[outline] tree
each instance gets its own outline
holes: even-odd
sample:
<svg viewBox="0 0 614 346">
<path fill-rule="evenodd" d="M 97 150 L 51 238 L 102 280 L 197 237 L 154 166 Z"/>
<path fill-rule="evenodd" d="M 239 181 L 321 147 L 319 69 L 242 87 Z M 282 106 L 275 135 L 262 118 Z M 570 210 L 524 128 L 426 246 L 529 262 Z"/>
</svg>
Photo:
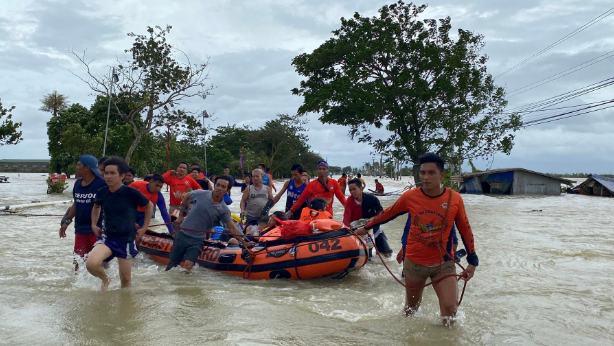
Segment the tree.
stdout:
<svg viewBox="0 0 614 346">
<path fill-rule="evenodd" d="M 346 173 L 348 173 L 352 172 L 352 168 L 351 166 L 347 166 L 343 168 L 342 171 Z"/>
<path fill-rule="evenodd" d="M 22 139 L 22 132 L 18 130 L 22 123 L 20 122 L 12 122 L 12 111 L 17 107 L 13 106 L 7 109 L 3 108 L 2 103 L 0 98 L 0 146 L 18 144 Z M 1 119 L 6 118 L 3 120 Z"/>
<path fill-rule="evenodd" d="M 116 75 L 112 76 L 97 75 L 90 71 L 90 63 L 85 61 L 85 54 L 80 56 L 72 52 L 87 69 L 87 79 L 78 77 L 83 81 L 95 92 L 101 95 L 109 95 L 112 83 L 117 92 L 112 98 L 112 106 L 123 121 L 130 125 L 134 138 L 125 155 L 125 160 L 129 163 L 139 144 L 145 136 L 158 128 L 169 125 L 176 127 L 186 126 L 187 119 L 195 115 L 177 108 L 181 102 L 194 97 L 206 98 L 214 87 L 206 84 L 208 77 L 206 71 L 208 61 L 203 64 L 192 64 L 187 56 L 182 53 L 187 63 L 181 63 L 175 59 L 174 52 L 179 51 L 167 42 L 166 35 L 171 31 L 171 26 L 163 27 L 147 28 L 147 35 L 138 35 L 130 32 L 128 36 L 134 38 L 134 42 L 131 48 L 124 51 L 132 55 L 132 59 L 119 64 L 115 67 Z M 128 112 L 120 108 L 121 103 L 130 105 Z"/>
<path fill-rule="evenodd" d="M 68 108 L 68 99 L 65 95 L 59 94 L 55 89 L 52 93 L 45 95 L 41 101 L 43 105 L 39 110 L 52 113 L 54 117 L 58 115 L 60 111 L 64 110 Z"/>
<path fill-rule="evenodd" d="M 309 150 L 306 144 L 309 138 L 302 132 L 306 130 L 303 126 L 306 122 L 295 116 L 290 116 L 286 114 L 278 114 L 277 119 L 267 121 L 264 126 L 251 134 L 251 147 L 260 154 L 261 161 L 274 172 L 278 169 L 285 165 L 289 165 L 294 158 L 301 152 Z"/>
<path fill-rule="evenodd" d="M 336 175 L 338 175 L 342 173 L 341 167 L 337 166 L 329 166 L 329 173 Z"/>
<path fill-rule="evenodd" d="M 451 18 L 418 20 L 418 16 L 424 12 L 427 5 L 417 6 L 400 2 L 380 8 L 378 16 L 368 18 L 355 13 L 351 19 L 341 18 L 341 27 L 333 32 L 334 36 L 309 54 L 302 54 L 294 58 L 292 63 L 299 74 L 306 78 L 292 92 L 305 98 L 298 113 L 321 112 L 321 122 L 349 126 L 349 137 L 374 145 L 376 151 L 392 156 L 402 162 L 411 161 L 415 163 L 421 155 L 427 152 L 435 152 L 446 158 L 459 153 L 465 158 L 486 157 L 498 152 L 509 154 L 513 146 L 514 132 L 520 129 L 521 121 L 517 114 L 501 113 L 507 104 L 503 88 L 496 86 L 486 67 L 487 57 L 480 53 L 484 45 L 482 36 L 463 29 L 458 29 L 458 39 L 450 38 Z M 370 130 L 372 126 L 390 131 L 388 138 L 372 137 Z M 419 175 L 414 166 L 414 176 L 419 183 Z"/>
</svg>

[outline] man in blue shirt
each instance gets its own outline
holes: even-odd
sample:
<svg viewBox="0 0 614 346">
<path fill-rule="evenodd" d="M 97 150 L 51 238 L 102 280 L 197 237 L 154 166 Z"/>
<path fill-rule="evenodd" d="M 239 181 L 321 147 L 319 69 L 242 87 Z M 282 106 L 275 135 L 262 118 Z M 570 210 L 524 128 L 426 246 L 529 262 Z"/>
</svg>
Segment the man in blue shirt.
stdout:
<svg viewBox="0 0 614 346">
<path fill-rule="evenodd" d="M 75 237 L 74 254 L 85 260 L 88 253 L 92 250 L 97 239 L 92 230 L 91 225 L 91 213 L 97 190 L 108 185 L 100 176 L 100 172 L 97 167 L 98 162 L 96 158 L 90 155 L 82 155 L 79 159 L 76 168 L 76 175 L 80 178 L 75 183 L 73 189 L 73 196 L 74 202 L 62 219 L 59 234 L 60 238 L 66 237 L 66 230 L 75 217 Z M 77 257 L 75 255 L 75 272 L 78 268 Z"/>
</svg>

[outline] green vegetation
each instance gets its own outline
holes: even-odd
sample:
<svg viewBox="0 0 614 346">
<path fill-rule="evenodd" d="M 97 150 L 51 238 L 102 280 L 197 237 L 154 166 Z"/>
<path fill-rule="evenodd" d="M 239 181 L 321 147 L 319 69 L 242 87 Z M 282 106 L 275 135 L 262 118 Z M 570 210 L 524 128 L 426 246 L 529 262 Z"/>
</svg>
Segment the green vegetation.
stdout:
<svg viewBox="0 0 614 346">
<path fill-rule="evenodd" d="M 115 75 L 105 77 L 94 74 L 84 56 L 73 54 L 85 67 L 88 75 L 87 79 L 80 78 L 99 96 L 108 96 L 115 89 L 110 106 L 121 121 L 128 126 L 132 134 L 131 144 L 123 154 L 127 163 L 131 163 L 139 145 L 150 134 L 158 129 L 168 126 L 175 128 L 182 127 L 198 132 L 198 115 L 190 113 L 178 107 L 182 101 L 186 101 L 194 97 L 205 99 L 214 87 L 208 84 L 207 64 L 190 64 L 187 56 L 180 52 L 188 63 L 180 63 L 173 54 L 177 51 L 165 38 L 171 29 L 171 25 L 164 28 L 158 27 L 147 27 L 147 35 L 127 34 L 135 40 L 131 48 L 124 50 L 132 55 L 132 59 L 124 62 L 114 67 Z M 204 133 L 204 128 L 199 132 Z"/>
<path fill-rule="evenodd" d="M 66 96 L 57 92 L 58 91 L 53 91 L 52 93 L 45 95 L 41 101 L 42 105 L 39 110 L 51 113 L 54 117 L 58 115 L 60 111 L 62 111 L 68 108 L 68 100 Z"/>
<path fill-rule="evenodd" d="M 298 114 L 319 112 L 321 122 L 348 126 L 350 137 L 372 144 L 378 152 L 404 163 L 409 160 L 415 163 L 423 153 L 432 152 L 440 154 L 448 161 L 460 161 L 464 158 L 487 157 L 496 152 L 510 153 L 513 146 L 514 132 L 520 129 L 521 123 L 518 114 L 502 114 L 507 104 L 503 88 L 496 86 L 486 67 L 487 56 L 480 54 L 485 42 L 483 36 L 461 29 L 451 34 L 451 18 L 418 20 L 428 6 L 417 6 L 400 2 L 382 7 L 377 16 L 369 18 L 356 13 L 349 19 L 341 18 L 341 27 L 333 32 L 334 36 L 312 52 L 295 57 L 292 63 L 303 80 L 293 94 L 305 97 Z M 387 129 L 391 135 L 387 138 L 373 137 L 371 127 Z M 414 177 L 419 181 L 418 171 L 414 169 Z"/>
<path fill-rule="evenodd" d="M 60 180 L 55 182 L 52 182 L 51 178 L 49 176 L 46 180 L 48 188 L 47 190 L 47 194 L 60 194 L 68 187 L 68 183 L 64 181 Z"/>
<path fill-rule="evenodd" d="M 22 132 L 18 130 L 22 123 L 20 122 L 13 122 L 11 112 L 17 107 L 13 106 L 7 109 L 3 108 L 1 100 L 0 101 L 0 146 L 7 145 L 13 145 L 19 143 L 22 139 Z"/>
<path fill-rule="evenodd" d="M 224 166 L 230 166 L 232 174 L 240 176 L 239 158 L 243 152 L 245 170 L 251 170 L 260 163 L 264 163 L 280 174 L 288 176 L 293 163 L 300 162 L 314 175 L 317 163 L 323 159 L 318 155 L 310 152 L 303 126 L 303 121 L 297 117 L 280 114 L 276 119 L 268 121 L 261 128 L 239 127 L 232 125 L 217 127 L 217 133 L 207 141 L 207 166 L 210 173 L 221 174 Z M 86 153 L 101 158 L 104 136 L 108 98 L 99 95 L 89 109 L 79 104 L 74 104 L 50 119 L 47 125 L 49 140 L 48 147 L 51 158 L 50 171 L 74 174 L 78 157 Z M 131 164 L 140 176 L 152 172 L 164 172 L 167 168 L 166 152 L 167 140 L 169 145 L 170 168 L 174 169 L 179 162 L 197 163 L 204 170 L 204 151 L 202 130 L 199 124 L 192 126 L 170 128 L 170 131 L 148 133 L 142 138 L 133 155 Z M 107 147 L 107 156 L 124 156 L 129 150 L 135 137 L 130 125 L 125 123 L 117 112 L 112 109 L 109 119 L 109 129 Z M 128 104 L 117 104 L 127 112 Z"/>
</svg>

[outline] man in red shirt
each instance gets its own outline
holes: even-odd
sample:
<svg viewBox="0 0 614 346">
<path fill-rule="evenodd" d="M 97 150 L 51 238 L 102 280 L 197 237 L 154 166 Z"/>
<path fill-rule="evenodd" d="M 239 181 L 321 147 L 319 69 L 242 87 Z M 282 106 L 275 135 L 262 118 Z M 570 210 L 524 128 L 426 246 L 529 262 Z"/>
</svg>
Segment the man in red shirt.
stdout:
<svg viewBox="0 0 614 346">
<path fill-rule="evenodd" d="M 172 215 L 174 211 L 179 209 L 180 204 L 184 194 L 191 192 L 193 190 L 199 190 L 203 188 L 191 177 L 187 175 L 188 164 L 185 162 L 180 162 L 176 171 L 170 170 L 163 174 L 164 181 L 170 188 L 170 202 L 169 213 Z"/>
<path fill-rule="evenodd" d="M 367 223 L 364 228 L 357 229 L 356 234 L 366 234 L 367 230 L 391 220 L 406 213 L 410 213 L 402 239 L 404 246 L 397 257 L 399 263 L 403 260 L 406 289 L 406 302 L 405 311 L 407 315 L 413 314 L 420 306 L 425 283 L 428 278 L 433 282 L 437 281 L 433 286 L 439 300 L 440 312 L 446 324 L 450 317 L 456 316 L 457 306 L 457 281 L 455 276 L 448 276 L 455 274 L 452 228 L 455 222 L 461 235 L 466 248 L 468 265 L 461 275 L 467 281 L 472 278 L 476 267 L 479 263 L 474 244 L 473 234 L 467 218 L 463 201 L 459 193 L 440 186 L 445 176 L 443 159 L 434 153 L 427 153 L 420 158 L 420 176 L 422 187 L 407 191 L 390 207 Z"/>
<path fill-rule="evenodd" d="M 333 216 L 333 197 L 336 196 L 339 201 L 345 206 L 346 200 L 344 194 L 343 194 L 337 181 L 328 177 L 328 164 L 324 161 L 323 161 L 318 164 L 318 179 L 311 181 L 305 188 L 298 199 L 293 205 L 287 213 L 288 217 L 289 217 L 297 210 L 308 200 L 312 200 L 319 197 L 326 199 L 327 203 L 326 210 Z"/>
</svg>

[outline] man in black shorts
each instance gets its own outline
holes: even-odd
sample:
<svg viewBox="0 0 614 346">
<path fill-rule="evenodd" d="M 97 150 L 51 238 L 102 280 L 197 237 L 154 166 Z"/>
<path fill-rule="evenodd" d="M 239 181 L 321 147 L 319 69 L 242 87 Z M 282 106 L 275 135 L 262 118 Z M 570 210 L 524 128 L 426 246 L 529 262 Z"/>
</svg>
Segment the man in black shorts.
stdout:
<svg viewBox="0 0 614 346">
<path fill-rule="evenodd" d="M 243 233 L 237 228 L 232 220 L 230 211 L 224 201 L 224 195 L 230 192 L 232 180 L 233 181 L 232 177 L 223 175 L 216 178 L 213 191 L 199 190 L 194 190 L 184 196 L 180 206 L 180 215 L 176 221 L 181 229 L 176 232 L 171 250 L 170 262 L 165 270 L 169 270 L 184 261 L 184 268 L 189 272 L 193 267 L 203 249 L 203 242 L 205 238 L 206 232 L 212 231 L 213 227 L 222 223 L 226 224 L 232 234 L 246 244 L 248 243 L 243 240 Z M 193 203 L 192 207 L 189 212 L 189 217 L 184 220 L 186 214 L 190 203 Z"/>
<path fill-rule="evenodd" d="M 133 259 L 138 253 L 135 241 L 137 235 L 136 224 L 137 207 L 145 207 L 143 226 L 138 230 L 138 237 L 142 236 L 149 226 L 154 205 L 139 191 L 122 184 L 129 167 L 124 160 L 115 157 L 104 161 L 104 177 L 108 186 L 101 188 L 97 191 L 91 218 L 93 233 L 101 239 L 90 253 L 86 263 L 87 270 L 93 275 L 102 280 L 102 291 L 108 290 L 110 280 L 102 266 L 102 262 L 107 262 L 116 257 L 118 258 L 120 278 L 122 288 L 130 286 L 131 282 L 131 267 Z M 103 216 L 102 229 L 96 226 L 102 209 Z"/>
</svg>

